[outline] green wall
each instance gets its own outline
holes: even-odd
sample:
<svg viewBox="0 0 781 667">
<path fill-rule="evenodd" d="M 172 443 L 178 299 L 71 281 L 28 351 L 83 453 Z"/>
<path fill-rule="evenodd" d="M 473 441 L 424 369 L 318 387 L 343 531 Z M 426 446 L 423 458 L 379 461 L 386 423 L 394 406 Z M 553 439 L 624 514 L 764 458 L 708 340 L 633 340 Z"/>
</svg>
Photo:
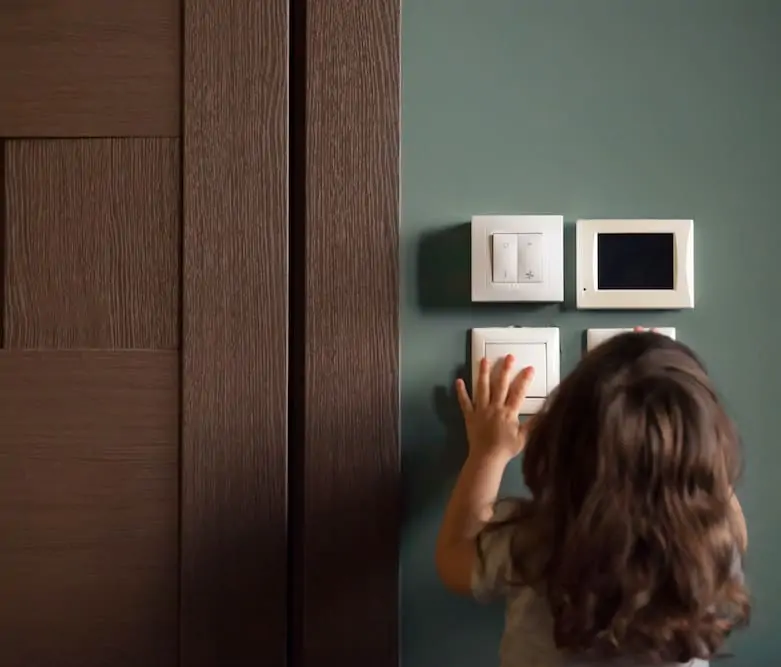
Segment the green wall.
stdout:
<svg viewBox="0 0 781 667">
<path fill-rule="evenodd" d="M 563 372 L 570 370 L 580 354 L 583 330 L 592 326 L 670 325 L 706 359 L 744 436 L 748 464 L 740 487 L 751 538 L 748 573 L 756 595 L 753 626 L 733 643 L 739 667 L 774 664 L 781 655 L 781 447 L 779 436 L 781 369 L 777 346 L 781 323 L 781 0 L 406 0 L 403 7 L 402 286 L 402 428 L 406 509 L 402 554 L 402 667 L 479 667 L 496 664 L 502 608 L 487 609 L 443 592 L 432 565 L 435 533 L 465 445 L 450 385 L 466 358 L 467 334 L 471 327 L 515 325 L 561 327 Z M 473 213 L 561 213 L 568 223 L 566 291 L 572 301 L 572 222 L 578 217 L 692 217 L 695 221 L 696 310 L 677 313 L 579 313 L 568 305 L 470 304 L 468 220 Z M 520 488 L 515 467 L 507 488 Z"/>
</svg>

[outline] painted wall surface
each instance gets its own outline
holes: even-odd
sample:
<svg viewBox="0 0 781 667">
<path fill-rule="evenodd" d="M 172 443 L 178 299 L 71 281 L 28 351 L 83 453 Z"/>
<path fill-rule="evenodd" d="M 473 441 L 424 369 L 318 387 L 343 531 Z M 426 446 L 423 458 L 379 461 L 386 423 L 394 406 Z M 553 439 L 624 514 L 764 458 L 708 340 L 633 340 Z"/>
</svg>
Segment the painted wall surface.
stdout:
<svg viewBox="0 0 781 667">
<path fill-rule="evenodd" d="M 403 537 L 402 614 L 404 667 L 468 667 L 495 665 L 503 609 L 485 608 L 446 593 L 436 579 L 432 556 L 437 526 L 464 450 L 461 422 L 449 387 L 467 359 L 467 334 L 471 327 L 516 325 L 561 327 L 563 372 L 569 370 L 580 356 L 583 330 L 592 326 L 670 325 L 706 359 L 743 434 L 748 462 L 740 490 L 750 529 L 749 577 L 756 595 L 753 626 L 732 644 L 739 667 L 774 664 L 781 658 L 781 451 L 778 432 L 781 397 L 781 219 L 781 0 L 408 0 L 403 7 L 403 67 L 402 376 L 404 480 L 407 505 Z M 578 217 L 691 217 L 695 219 L 697 309 L 678 313 L 586 313 L 573 310 L 573 233 L 567 233 L 567 305 L 470 304 L 468 220 L 473 213 L 561 213 L 570 224 Z M 520 489 L 516 466 L 506 480 L 508 490 Z"/>
</svg>

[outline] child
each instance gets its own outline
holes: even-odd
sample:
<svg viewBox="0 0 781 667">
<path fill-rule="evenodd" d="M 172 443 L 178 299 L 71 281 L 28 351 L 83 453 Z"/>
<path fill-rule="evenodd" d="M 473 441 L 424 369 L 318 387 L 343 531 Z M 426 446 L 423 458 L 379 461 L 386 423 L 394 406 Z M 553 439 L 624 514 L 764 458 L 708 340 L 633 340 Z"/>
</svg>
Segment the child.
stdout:
<svg viewBox="0 0 781 667">
<path fill-rule="evenodd" d="M 702 665 L 717 654 L 732 629 L 748 621 L 749 605 L 740 562 L 746 547 L 745 524 L 733 490 L 740 468 L 739 439 L 702 364 L 686 346 L 653 332 L 617 335 L 588 354 L 555 391 L 538 414 L 522 425 L 517 418 L 534 370 L 528 367 L 511 380 L 512 357 L 507 357 L 491 379 L 487 360 L 482 359 L 473 402 L 469 399 L 463 381 L 457 381 L 457 393 L 466 424 L 470 450 L 447 508 L 437 543 L 436 567 L 446 587 L 484 601 L 502 595 L 507 601 L 505 627 L 500 651 L 502 667 L 570 667 L 574 665 Z M 532 498 L 495 502 L 506 465 L 524 450 L 522 472 Z"/>
</svg>

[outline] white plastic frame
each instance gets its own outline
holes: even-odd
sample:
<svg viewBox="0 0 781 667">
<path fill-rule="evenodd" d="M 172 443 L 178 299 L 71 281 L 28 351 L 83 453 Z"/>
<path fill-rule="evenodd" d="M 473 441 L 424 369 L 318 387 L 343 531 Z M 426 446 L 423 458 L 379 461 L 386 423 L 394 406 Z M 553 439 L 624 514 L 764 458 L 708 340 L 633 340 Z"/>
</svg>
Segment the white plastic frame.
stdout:
<svg viewBox="0 0 781 667">
<path fill-rule="evenodd" d="M 634 331 L 634 327 L 626 328 L 596 328 L 587 330 L 586 351 L 590 351 L 607 340 L 617 335 L 629 332 Z M 667 336 L 673 340 L 676 340 L 676 329 L 673 327 L 650 327 L 643 329 L 647 331 L 652 329 L 658 333 Z"/>
<path fill-rule="evenodd" d="M 487 344 L 544 344 L 546 348 L 546 394 L 549 395 L 560 382 L 560 337 L 558 328 L 508 327 L 500 328 L 479 328 L 471 330 L 472 374 L 472 395 L 474 396 L 479 369 L 480 360 L 485 356 Z M 532 415 L 539 411 L 546 399 L 542 398 L 526 398 L 522 407 L 520 414 L 525 415 Z"/>
<path fill-rule="evenodd" d="M 476 215 L 471 219 L 471 298 L 473 302 L 564 302 L 563 261 L 563 215 Z M 492 278 L 492 235 L 501 233 L 519 234 L 530 233 L 542 233 L 544 239 L 543 260 L 543 283 L 493 283 Z"/>
<path fill-rule="evenodd" d="M 694 234 L 692 220 L 613 220 L 593 219 L 589 220 L 578 220 L 576 229 L 577 279 L 576 284 L 578 309 L 686 309 L 694 307 Z M 597 235 L 612 233 L 670 233 L 674 234 L 675 286 L 673 290 L 599 290 L 597 286 L 598 266 Z"/>
</svg>

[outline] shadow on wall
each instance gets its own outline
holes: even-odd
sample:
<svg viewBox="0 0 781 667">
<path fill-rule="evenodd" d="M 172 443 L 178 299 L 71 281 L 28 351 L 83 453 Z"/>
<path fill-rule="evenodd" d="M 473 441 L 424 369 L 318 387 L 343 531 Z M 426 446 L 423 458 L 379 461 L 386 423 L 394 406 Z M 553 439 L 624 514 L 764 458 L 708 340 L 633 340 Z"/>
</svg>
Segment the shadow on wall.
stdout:
<svg viewBox="0 0 781 667">
<path fill-rule="evenodd" d="M 450 386 L 435 386 L 431 396 L 434 414 L 444 427 L 444 437 L 428 440 L 424 442 L 412 442 L 402 451 L 404 495 L 406 511 L 405 520 L 414 515 L 425 515 L 431 506 L 441 504 L 444 492 L 449 491 L 467 455 L 467 444 L 464 426 L 453 385 L 459 376 L 468 382 L 468 374 L 466 365 L 461 365 L 453 376 Z"/>
<path fill-rule="evenodd" d="M 537 303 L 505 302 L 475 303 L 471 302 L 471 223 L 465 222 L 423 233 L 419 244 L 417 268 L 418 302 L 423 312 L 440 311 L 510 310 L 528 312 L 552 305 L 543 302 Z M 565 297 L 563 304 L 559 304 L 560 310 L 572 310 L 576 308 L 576 230 L 574 222 L 564 224 L 563 236 Z"/>
<path fill-rule="evenodd" d="M 471 229 L 469 223 L 459 223 L 452 226 L 422 233 L 418 253 L 417 278 L 419 304 L 420 308 L 425 311 L 438 310 L 460 310 L 472 308 L 471 295 Z"/>
</svg>

